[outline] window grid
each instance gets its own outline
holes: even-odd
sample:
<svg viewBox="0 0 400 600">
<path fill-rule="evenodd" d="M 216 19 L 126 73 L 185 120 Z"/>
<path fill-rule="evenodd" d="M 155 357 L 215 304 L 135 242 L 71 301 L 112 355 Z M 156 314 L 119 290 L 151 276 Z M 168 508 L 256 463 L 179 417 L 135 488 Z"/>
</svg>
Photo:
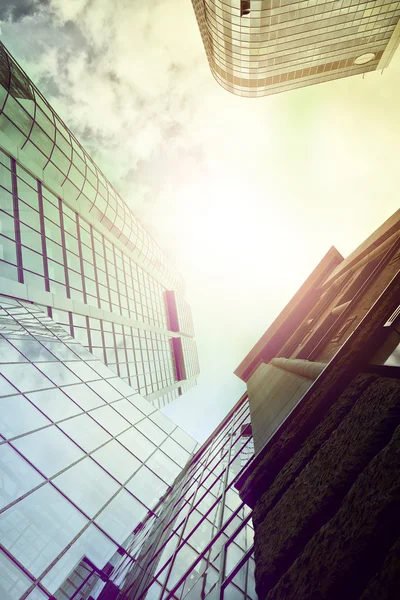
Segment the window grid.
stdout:
<svg viewBox="0 0 400 600">
<path fill-rule="evenodd" d="M 80 529 L 74 539 L 78 540 L 91 524 L 115 545 L 115 550 L 126 554 L 129 550 L 122 552 L 119 539 L 115 540 L 111 534 L 100 524 L 96 520 L 116 498 L 121 497 L 122 492 L 135 499 L 139 506 L 143 506 L 145 519 L 154 518 L 153 506 L 144 504 L 128 487 L 130 481 L 135 475 L 143 462 L 142 458 L 137 458 L 138 466 L 125 482 L 120 480 L 106 467 L 98 459 L 96 452 L 110 444 L 112 439 L 134 457 L 133 451 L 120 440 L 120 436 L 124 435 L 123 431 L 114 434 L 109 430 L 109 439 L 99 446 L 87 451 L 81 446 L 76 438 L 62 428 L 64 424 L 80 415 L 85 415 L 92 419 L 102 429 L 106 432 L 106 426 L 93 418 L 99 408 L 86 409 L 80 405 L 76 399 L 67 396 L 69 403 L 79 409 L 78 415 L 69 416 L 60 420 L 52 418 L 39 406 L 28 397 L 30 393 L 23 388 L 18 390 L 19 380 L 15 375 L 10 378 L 10 367 L 20 364 L 31 364 L 38 373 L 43 371 L 45 365 L 63 365 L 79 381 L 85 385 L 86 378 L 79 377 L 74 372 L 73 365 L 91 365 L 103 372 L 102 376 L 97 374 L 97 381 L 107 381 L 114 385 L 114 392 L 121 386 L 110 371 L 108 377 L 104 379 L 106 367 L 102 367 L 92 356 L 84 354 L 83 360 L 83 349 L 59 327 L 56 326 L 35 307 L 7 299 L 1 299 L 1 311 L 2 333 L 0 339 L 10 347 L 6 355 L 7 362 L 0 367 L 5 381 L 9 381 L 9 394 L 2 397 L 14 399 L 16 394 L 23 397 L 27 407 L 31 407 L 48 422 L 37 427 L 29 428 L 21 433 L 1 440 L 0 448 L 9 447 L 40 477 L 40 482 L 33 486 L 24 493 L 19 495 L 0 510 L 0 514 L 6 514 L 13 507 L 22 503 L 40 489 L 49 485 L 56 490 L 86 519 L 84 527 Z M 115 482 L 115 491 L 93 516 L 87 514 L 76 500 L 71 499 L 58 483 L 59 476 L 77 465 L 88 460 L 93 462 L 111 480 Z M 82 455 L 63 468 L 50 475 L 46 475 L 38 465 L 35 458 L 24 457 L 27 452 L 18 447 L 18 441 L 30 435 L 35 432 L 41 434 L 46 430 L 50 429 L 58 431 L 76 447 Z M 119 392 L 119 398 L 103 400 L 102 406 L 109 406 L 112 411 L 118 411 L 120 403 L 125 401 L 134 407 L 139 400 L 137 396 L 126 397 Z M 142 399 L 138 412 L 140 418 L 132 424 L 126 421 L 127 427 L 126 431 L 138 431 L 137 426 L 146 423 L 156 411 L 150 409 L 149 415 L 141 413 L 140 408 L 148 407 Z M 53 376 L 49 374 L 41 375 L 47 382 L 42 389 L 57 389 L 67 394 L 76 384 L 70 383 L 54 388 L 56 381 L 47 378 Z M 66 547 L 62 553 L 58 553 L 48 567 L 42 573 L 40 577 L 30 576 L 37 584 L 44 579 L 51 568 L 61 560 L 67 549 Z M 160 452 L 164 459 L 173 463 L 175 458 L 163 454 L 162 449 L 154 446 L 141 428 L 141 435 L 148 439 L 148 443 L 152 445 L 154 449 L 144 461 L 145 466 L 150 461 L 153 455 Z M 156 427 L 166 440 L 173 439 L 178 428 L 174 425 L 168 425 L 169 432 L 160 429 L 153 423 L 152 428 Z M 153 472 L 150 462 L 146 468 L 158 481 L 158 476 Z M 64 359 L 61 363 L 58 357 L 59 352 L 64 353 Z M 182 467 L 182 463 L 177 463 L 175 469 L 179 472 Z M 38 588 L 51 594 L 41 583 Z M 34 352 L 35 362 L 29 357 L 29 352 Z M 183 447 L 179 446 L 189 459 L 190 455 Z M 7 536 L 1 540 L 7 545 Z M 14 557 L 14 562 L 20 564 L 18 558 Z M 70 362 L 71 356 L 75 356 L 74 361 Z M 17 363 L 9 361 L 16 358 Z M 31 585 L 26 593 L 33 589 Z M 43 358 L 39 352 L 44 352 Z M 69 360 L 65 362 L 66 354 Z M 49 364 L 49 357 L 53 358 Z M 17 386 L 16 390 L 11 385 Z"/>
<path fill-rule="evenodd" d="M 183 284 L 181 276 L 142 227 L 133 214 L 91 159 L 44 98 L 9 54 L 2 44 L 0 50 L 0 59 L 3 69 L 1 82 L 4 90 L 2 116 L 7 123 L 7 129 L 12 131 L 12 141 L 24 155 L 24 160 L 33 172 L 43 172 L 45 178 L 55 190 L 60 190 L 67 201 L 73 203 L 77 200 L 112 232 L 129 250 L 138 253 L 143 263 L 156 272 L 166 281 L 182 290 Z"/>
</svg>

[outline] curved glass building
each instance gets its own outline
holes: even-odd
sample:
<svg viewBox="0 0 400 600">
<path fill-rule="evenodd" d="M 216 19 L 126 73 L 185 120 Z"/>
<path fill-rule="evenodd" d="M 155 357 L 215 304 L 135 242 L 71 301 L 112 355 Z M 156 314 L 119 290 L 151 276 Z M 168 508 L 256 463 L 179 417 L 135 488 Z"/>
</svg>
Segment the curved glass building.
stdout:
<svg viewBox="0 0 400 600">
<path fill-rule="evenodd" d="M 211 71 L 218 83 L 233 94 L 249 97 L 259 97 L 331 80 L 385 68 L 389 62 L 400 40 L 400 3 L 382 0 L 364 2 L 357 0 L 341 0 L 334 2 L 327 0 L 307 0 L 296 2 L 288 0 L 192 0 Z"/>
<path fill-rule="evenodd" d="M 160 409 L 194 385 L 199 368 L 190 307 L 184 298 L 184 284 L 181 275 L 138 221 L 134 214 L 61 119 L 4 47 L 0 43 L 0 290 L 10 296 L 36 303 L 46 308 L 48 316 L 60 324 L 91 353 L 104 362 L 120 377 Z"/>
</svg>

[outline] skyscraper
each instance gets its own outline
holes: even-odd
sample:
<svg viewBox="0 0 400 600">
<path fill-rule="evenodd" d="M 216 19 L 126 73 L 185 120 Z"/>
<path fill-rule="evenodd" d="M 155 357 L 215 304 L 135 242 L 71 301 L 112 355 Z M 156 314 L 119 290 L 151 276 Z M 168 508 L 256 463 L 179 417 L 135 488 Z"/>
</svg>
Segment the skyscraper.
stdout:
<svg viewBox="0 0 400 600">
<path fill-rule="evenodd" d="M 184 284 L 181 276 L 140 224 L 130 209 L 44 98 L 2 45 L 0 49 L 0 238 L 0 266 L 1 290 L 10 295 L 46 307 L 48 315 L 68 329 L 71 335 L 109 366 L 114 372 L 158 407 L 162 407 L 195 384 L 199 370 L 190 308 L 184 298 Z"/>
<path fill-rule="evenodd" d="M 163 506 L 162 497 L 168 496 L 175 480 L 198 444 L 155 408 L 80 344 L 61 326 L 56 324 L 35 304 L 0 295 L 0 596 L 2 600 L 82 599 L 107 597 L 111 576 L 115 577 L 128 566 L 132 566 L 149 529 L 158 521 Z"/>
<path fill-rule="evenodd" d="M 377 0 L 363 2 L 344 0 L 338 2 L 306 0 L 295 4 L 281 0 L 192 0 L 194 9 L 211 71 L 218 83 L 234 94 L 251 97 L 263 96 L 344 77 L 384 69 L 388 65 L 400 39 L 400 6 L 398 2 L 388 2 Z"/>
</svg>

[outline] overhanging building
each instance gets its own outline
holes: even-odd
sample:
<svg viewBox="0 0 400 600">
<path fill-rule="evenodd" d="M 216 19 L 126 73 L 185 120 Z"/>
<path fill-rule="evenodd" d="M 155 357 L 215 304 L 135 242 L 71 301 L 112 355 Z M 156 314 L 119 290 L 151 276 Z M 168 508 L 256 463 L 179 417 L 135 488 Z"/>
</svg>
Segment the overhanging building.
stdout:
<svg viewBox="0 0 400 600">
<path fill-rule="evenodd" d="M 400 36 L 400 7 L 399 2 L 342 0 L 338 2 L 307 0 L 295 3 L 283 0 L 192 0 L 194 9 L 211 71 L 218 83 L 227 90 L 237 95 L 251 97 L 264 96 L 314 84 L 386 68 L 399 44 Z"/>
<path fill-rule="evenodd" d="M 12 296 L 43 306 L 54 321 L 61 324 L 87 349 L 103 361 L 120 377 L 158 407 L 164 406 L 195 384 L 199 369 L 190 308 L 184 298 L 184 283 L 181 276 L 140 224 L 130 209 L 73 135 L 4 47 L 0 44 L 0 290 Z"/>
</svg>

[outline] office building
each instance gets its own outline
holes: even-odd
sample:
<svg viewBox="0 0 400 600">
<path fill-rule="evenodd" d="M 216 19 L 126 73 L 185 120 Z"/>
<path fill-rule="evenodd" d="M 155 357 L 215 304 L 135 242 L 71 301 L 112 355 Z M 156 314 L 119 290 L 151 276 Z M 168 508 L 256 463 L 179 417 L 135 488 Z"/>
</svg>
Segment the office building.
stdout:
<svg viewBox="0 0 400 600">
<path fill-rule="evenodd" d="M 400 530 L 398 516 L 400 499 L 400 210 L 394 215 L 345 260 L 332 248 L 235 372 L 247 383 L 255 454 L 236 483 L 242 498 L 252 508 L 255 534 L 256 588 L 260 600 L 308 600 L 312 598 L 362 600 L 400 597 Z"/>
<path fill-rule="evenodd" d="M 297 3 L 281 0 L 192 0 L 195 13 L 211 71 L 218 83 L 227 90 L 240 96 L 255 97 L 264 96 L 336 79 L 387 68 L 400 40 L 400 3 L 381 0 L 363 2 L 342 0 L 338 2 L 306 0 Z"/>
<path fill-rule="evenodd" d="M 175 478 L 179 475 L 197 446 L 197 442 L 175 425 L 72 337 L 62 326 L 55 323 L 35 304 L 0 295 L 0 600 L 61 600 L 97 598 L 108 585 L 110 576 L 127 564 L 133 564 L 148 531 L 158 520 L 163 507 L 162 497 L 169 494 Z"/>
<path fill-rule="evenodd" d="M 133 213 L 44 98 L 4 47 L 0 44 L 0 291 L 20 299 L 31 301 L 46 308 L 48 314 L 54 321 L 63 325 L 75 339 L 112 369 L 115 373 L 157 407 L 164 406 L 195 384 L 199 369 L 190 308 L 184 297 L 184 284 L 181 276 L 136 219 Z"/>
</svg>

